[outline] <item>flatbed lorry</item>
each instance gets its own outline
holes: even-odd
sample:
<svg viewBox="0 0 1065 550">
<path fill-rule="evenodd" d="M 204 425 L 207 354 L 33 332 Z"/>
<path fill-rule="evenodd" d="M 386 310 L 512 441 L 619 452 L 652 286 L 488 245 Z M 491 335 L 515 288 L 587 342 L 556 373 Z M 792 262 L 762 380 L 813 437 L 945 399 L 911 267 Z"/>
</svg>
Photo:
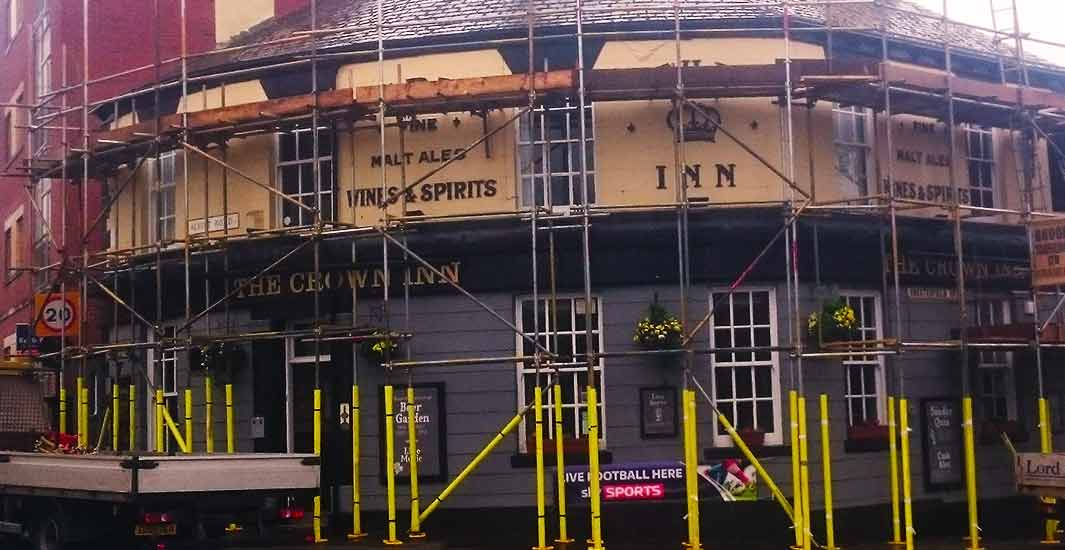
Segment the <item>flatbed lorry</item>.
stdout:
<svg viewBox="0 0 1065 550">
<path fill-rule="evenodd" d="M 208 548 L 224 535 L 228 525 L 241 524 L 263 529 L 278 523 L 303 519 L 303 509 L 297 505 L 316 491 L 319 481 L 320 457 L 309 454 L 194 454 L 170 456 L 147 454 L 111 454 L 79 455 L 0 451 L 0 541 L 26 539 L 35 550 L 60 550 L 72 543 L 97 542 L 93 548 Z"/>
</svg>

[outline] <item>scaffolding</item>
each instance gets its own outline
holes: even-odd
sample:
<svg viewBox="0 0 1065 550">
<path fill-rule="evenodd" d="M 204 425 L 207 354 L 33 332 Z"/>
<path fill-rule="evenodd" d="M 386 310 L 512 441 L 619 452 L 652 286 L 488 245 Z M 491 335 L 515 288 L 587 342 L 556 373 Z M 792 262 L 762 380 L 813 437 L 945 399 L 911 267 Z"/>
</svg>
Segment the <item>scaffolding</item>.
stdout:
<svg viewBox="0 0 1065 550">
<path fill-rule="evenodd" d="M 463 18 L 461 22 L 524 21 L 526 36 L 480 40 L 475 45 L 526 45 L 528 73 L 442 81 L 386 83 L 385 58 L 434 51 L 432 46 L 390 44 L 385 31 L 450 21 L 390 21 L 382 0 L 377 0 L 375 22 L 353 27 L 319 28 L 317 0 L 310 0 L 310 28 L 282 38 L 199 53 L 189 52 L 186 1 L 180 0 L 181 55 L 163 60 L 157 32 L 154 64 L 91 78 L 89 1 L 82 0 L 82 82 L 69 78 L 64 48 L 62 83 L 32 104 L 4 105 L 30 111 L 29 142 L 60 134 L 60 158 L 31 158 L 23 174 L 35 215 L 44 216 L 35 191 L 43 179 L 80 180 L 81 258 L 68 257 L 67 185 L 62 185 L 62 226 L 57 236 L 44 220 L 48 241 L 61 260 L 28 269 L 47 278 L 46 288 L 63 293 L 75 286 L 87 304 L 90 293 L 112 304 L 113 342 L 87 343 L 84 314 L 74 346 L 60 333 L 60 351 L 41 357 L 58 361 L 63 404 L 69 363 L 77 365 L 78 435 L 89 435 L 80 403 L 89 360 L 127 351 L 182 352 L 190 363 L 195 352 L 213 344 L 290 337 L 314 343 L 315 424 L 319 423 L 321 345 L 327 342 L 352 342 L 353 404 L 358 403 L 358 342 L 379 338 L 412 340 L 409 284 L 399 298 L 391 287 L 391 257 L 398 254 L 406 282 L 413 266 L 430 271 L 534 347 L 534 355 L 415 360 L 408 345 L 400 359 L 386 346 L 383 366 L 389 390 L 394 378 L 412 387 L 417 369 L 491 363 L 533 363 L 535 370 L 535 403 L 524 404 L 499 436 L 513 429 L 531 409 L 536 415 L 538 548 L 545 548 L 541 390 L 558 389 L 558 322 L 540 318 L 539 300 L 546 295 L 552 316 L 558 311 L 556 232 L 578 231 L 584 311 L 593 312 L 591 225 L 598 216 L 634 211 L 675 212 L 678 290 L 683 341 L 679 351 L 595 351 L 591 323 L 584 323 L 589 346 L 578 366 L 587 367 L 588 408 L 595 411 L 597 364 L 604 358 L 664 354 L 682 357 L 685 400 L 697 390 L 719 418 L 725 420 L 696 378 L 697 357 L 725 351 L 768 351 L 785 354 L 792 362 L 790 386 L 801 400 L 805 396 L 803 360 L 861 355 L 895 358 L 905 353 L 958 350 L 966 410 L 972 407 L 968 349 L 1035 349 L 1041 432 L 1046 429 L 1042 351 L 1062 344 L 1039 339 L 1065 301 L 1059 288 L 1051 315 L 1041 318 L 1039 288 L 1031 287 L 1035 313 L 1031 341 L 981 341 L 970 337 L 963 236 L 966 218 L 996 215 L 1023 222 L 1032 258 L 1032 223 L 1038 219 L 1065 219 L 1061 214 L 1036 210 L 1041 175 L 1035 146 L 1041 140 L 1065 160 L 1049 133 L 1065 119 L 1065 95 L 1031 85 L 1030 70 L 1039 66 L 1025 55 L 1025 42 L 1065 47 L 1021 32 L 1015 0 L 991 1 L 993 29 L 950 20 L 945 0 L 941 16 L 882 0 L 846 0 L 741 2 L 764 11 L 775 24 L 724 29 L 688 17 L 720 4 L 677 0 L 644 3 L 637 7 L 672 15 L 672 29 L 640 31 L 585 25 L 585 17 L 620 9 L 575 3 L 570 9 L 547 9 L 529 0 L 523 12 Z M 586 107 L 592 103 L 639 99 L 669 100 L 676 112 L 700 111 L 711 124 L 779 179 L 782 200 L 743 204 L 695 202 L 688 197 L 684 117 L 679 115 L 673 133 L 674 202 L 631 206 L 589 203 L 589 173 L 584 160 L 579 165 L 580 202 L 562 214 L 533 199 L 529 208 L 474 214 L 427 215 L 407 209 L 407 193 L 527 115 L 531 119 L 554 96 L 577 102 L 581 159 L 587 159 Z M 893 296 L 890 337 L 862 346 L 819 351 L 804 349 L 798 220 L 825 211 L 865 213 L 880 223 L 889 239 L 881 259 L 894 267 L 883 281 L 883 297 Z M 390 191 L 387 163 L 381 161 L 379 222 L 359 225 L 354 201 L 350 221 L 323 217 L 319 135 L 325 122 L 349 132 L 354 164 L 356 121 L 375 121 L 382 160 L 387 154 L 386 129 L 396 127 L 400 153 L 406 151 L 404 121 L 418 114 L 506 109 L 514 113 L 430 172 L 410 181 L 402 162 L 397 190 Z M 231 331 L 231 299 L 299 253 L 311 253 L 314 273 L 320 273 L 322 244 L 350 242 L 351 262 L 357 264 L 356 241 L 379 240 L 383 267 L 383 327 L 359 326 L 357 286 L 352 285 L 351 326 L 331 326 L 322 321 L 321 285 L 314 286 L 311 328 L 247 332 Z M 536 309 L 532 337 L 412 249 L 406 236 L 420 227 L 481 219 L 506 219 L 528 223 L 532 262 L 530 289 Z M 796 173 L 795 124 L 819 100 L 871 108 L 886 130 L 886 148 L 875 143 L 876 194 L 818 202 L 814 179 L 806 190 Z M 943 208 L 952 227 L 959 329 L 956 340 L 908 341 L 902 336 L 899 214 Z M 690 217 L 754 206 L 778 208 L 782 214 L 780 227 L 698 320 L 687 310 L 691 284 Z M 726 300 L 777 247 L 784 251 L 786 301 L 791 323 L 786 345 L 696 348 L 694 342 Z M 955 132 L 961 123 L 979 123 L 1010 131 L 1024 207 L 1016 210 L 967 204 L 961 200 Z M 892 119 L 900 114 L 930 117 L 946 123 L 951 194 L 947 203 L 898 196 Z M 228 140 L 310 126 L 315 200 L 297 200 L 228 162 Z M 173 150 L 183 150 L 183 239 L 138 245 L 137 177 L 143 164 Z M 709 113 L 695 99 L 748 97 L 779 99 L 782 163 L 774 164 Z M 781 63 L 756 66 L 694 66 L 683 63 L 681 45 L 685 39 L 741 33 L 782 37 L 785 52 Z M 310 224 L 240 233 L 229 226 L 230 177 L 259 188 L 307 213 Z M 671 67 L 603 70 L 585 67 L 585 39 L 671 39 L 675 57 Z M 942 68 L 928 71 L 898 62 L 892 55 L 893 36 L 888 20 L 898 13 L 939 23 L 943 35 L 925 46 L 941 50 Z M 296 68 L 311 72 L 311 90 L 308 94 L 226 106 L 226 81 Z M 230 268 L 229 246 L 257 240 L 282 244 L 286 252 L 220 296 L 210 295 L 211 258 L 221 254 L 224 271 Z M 997 82 L 957 75 L 952 34 L 957 28 L 984 34 L 994 45 Z M 290 43 L 304 44 L 307 55 L 249 68 L 208 68 L 193 77 L 189 64 L 219 54 Z M 204 169 L 203 233 L 191 231 L 190 161 L 192 156 L 221 169 L 222 231 L 211 230 L 210 169 Z M 378 82 L 344 89 L 319 89 L 320 63 L 375 58 Z M 121 218 L 120 196 L 128 187 L 132 195 L 130 247 L 89 251 L 92 234 L 108 217 Z M 171 336 L 163 330 L 163 273 L 176 265 L 183 280 L 183 321 Z M 536 45 L 562 39 L 576 42 L 574 69 L 537 70 Z M 834 43 L 840 33 L 856 33 L 879 40 L 878 58 L 837 59 Z M 809 499 L 798 494 L 805 471 L 795 481 L 795 505 L 775 494 L 795 523 L 797 546 L 810 548 Z M 90 223 L 88 182 L 124 164 L 129 168 Z M 971 416 L 966 416 L 966 467 L 972 548 L 979 544 Z M 151 87 L 91 101 L 90 86 L 151 71 Z M 321 38 L 356 31 L 376 34 L 375 46 L 340 52 L 320 47 Z M 912 546 L 908 460 L 903 458 L 905 533 L 901 535 L 896 486 L 893 480 L 894 541 Z M 411 477 L 412 536 L 454 485 L 421 511 L 415 472 Z M 791 47 L 797 37 L 825 45 L 825 61 L 795 59 Z M 154 320 L 136 302 L 138 280 L 154 276 Z M 597 478 L 592 476 L 591 547 L 601 549 Z M 903 362 L 892 362 L 894 391 L 904 415 L 906 379 Z M 833 25 L 837 13 L 873 9 L 877 20 Z M 195 312 L 192 305 L 198 259 L 202 259 L 204 309 Z M 397 542 L 393 475 L 389 473 L 389 542 Z M 180 89 L 180 113 L 162 113 L 162 93 Z M 356 451 L 353 538 L 362 537 Z M 597 414 L 590 414 L 589 461 L 598 461 Z M 94 129 L 89 115 L 112 108 L 111 128 Z M 152 96 L 151 120 L 136 120 L 138 97 Z M 548 283 L 539 280 L 541 242 L 546 234 Z M 689 525 L 689 545 L 699 548 L 697 505 Z M 207 87 L 220 87 L 221 107 L 207 109 Z M 566 540 L 563 482 L 559 479 L 561 542 Z M 402 328 L 392 327 L 391 303 L 401 302 Z M 203 110 L 188 105 L 196 85 L 204 95 Z M 148 399 L 159 390 L 141 364 Z M 336 191 L 356 192 L 354 165 L 351 182 L 338 182 Z M 222 310 L 224 331 L 212 331 L 210 318 Z M 131 124 L 119 124 L 122 102 L 130 104 Z M 129 318 L 128 339 L 118 335 L 120 315 Z M 315 539 L 321 541 L 319 501 L 315 501 Z M 158 168 L 146 192 L 158 192 L 162 183 Z M 161 29 L 160 0 L 153 0 L 156 30 Z M 685 433 L 685 461 L 696 442 Z M 573 25 L 554 25 L 555 17 L 570 17 Z M 562 464 L 561 437 L 556 437 L 559 470 Z M 134 325 L 143 325 L 145 339 L 137 338 Z M 892 437 L 892 479 L 896 462 Z"/>
</svg>

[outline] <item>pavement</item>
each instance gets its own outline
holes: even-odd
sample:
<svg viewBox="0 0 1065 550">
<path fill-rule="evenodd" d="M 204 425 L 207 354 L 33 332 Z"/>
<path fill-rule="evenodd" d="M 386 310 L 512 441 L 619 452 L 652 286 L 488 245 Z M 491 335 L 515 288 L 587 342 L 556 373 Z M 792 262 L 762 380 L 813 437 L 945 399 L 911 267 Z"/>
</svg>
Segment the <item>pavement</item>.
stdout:
<svg viewBox="0 0 1065 550">
<path fill-rule="evenodd" d="M 384 545 L 379 537 L 367 538 L 358 541 L 332 540 L 322 544 L 290 544 L 254 546 L 237 545 L 223 547 L 227 550 L 304 550 L 315 548 L 348 548 L 354 550 L 510 550 L 531 550 L 527 544 L 502 541 L 474 546 L 450 546 L 441 541 L 406 542 L 399 546 Z M 1065 549 L 1065 545 L 1042 545 L 1038 541 L 988 540 L 982 546 L 982 550 L 1034 550 Z M 658 550 L 662 549 L 687 550 L 679 542 L 671 540 L 659 543 L 615 541 L 606 541 L 604 548 L 608 550 Z M 967 542 L 958 539 L 915 540 L 915 550 L 970 550 Z M 740 542 L 719 543 L 707 542 L 703 544 L 703 550 L 788 550 L 788 548 L 762 543 L 751 544 Z M 905 547 L 885 543 L 861 543 L 857 544 L 841 544 L 837 550 L 899 550 Z M 590 545 L 582 544 L 557 545 L 554 550 L 585 550 Z"/>
</svg>

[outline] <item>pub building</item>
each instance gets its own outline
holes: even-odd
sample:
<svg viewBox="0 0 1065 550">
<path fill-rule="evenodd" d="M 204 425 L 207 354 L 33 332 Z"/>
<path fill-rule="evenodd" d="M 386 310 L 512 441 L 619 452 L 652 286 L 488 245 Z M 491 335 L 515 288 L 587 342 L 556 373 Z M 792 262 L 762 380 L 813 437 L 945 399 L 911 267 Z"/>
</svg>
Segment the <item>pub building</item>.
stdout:
<svg viewBox="0 0 1065 550">
<path fill-rule="evenodd" d="M 323 507 L 337 526 L 352 521 L 352 413 L 361 429 L 360 480 L 364 529 L 384 530 L 385 466 L 397 471 L 401 529 L 408 517 L 405 387 L 416 386 L 421 503 L 424 508 L 527 403 L 550 371 L 560 380 L 562 417 L 555 423 L 553 396 L 544 401 L 549 531 L 555 536 L 554 440 L 564 438 L 570 535 L 587 538 L 587 360 L 594 358 L 605 540 L 637 539 L 651 520 L 680 542 L 683 532 L 681 355 L 643 354 L 633 335 L 653 304 L 692 328 L 714 308 L 691 342 L 693 376 L 740 432 L 786 496 L 792 494 L 789 391 L 802 389 L 809 404 L 811 494 L 815 537 L 824 532 L 818 395 L 827 394 L 838 540 L 891 536 L 888 397 L 907 396 L 916 530 L 924 537 L 966 533 L 961 421 L 962 366 L 967 365 L 974 403 L 981 526 L 986 534 L 1040 536 L 1033 498 L 1017 496 L 1004 431 L 1020 450 L 1039 450 L 1036 356 L 1027 345 L 970 348 L 965 362 L 952 341 L 1026 341 L 1034 321 L 1026 228 L 1023 173 L 1033 179 L 1032 209 L 1051 212 L 1065 197 L 1052 144 L 1013 119 L 1016 86 L 1001 84 L 998 42 L 988 33 L 957 25 L 949 48 L 958 96 L 953 128 L 947 124 L 940 20 L 905 2 L 791 8 L 707 2 L 681 10 L 680 58 L 687 102 L 675 102 L 674 10 L 625 2 L 586 11 L 578 38 L 574 10 L 536 1 L 533 109 L 529 104 L 525 5 L 483 0 L 448 7 L 421 0 L 385 7 L 384 61 L 377 61 L 377 7 L 369 2 L 318 1 L 318 28 L 364 25 L 316 39 L 289 41 L 206 56 L 191 63 L 186 97 L 178 86 L 144 89 L 102 110 L 92 167 L 116 197 L 107 221 L 111 239 L 107 279 L 125 302 L 161 328 L 158 334 L 116 305 L 111 341 L 159 343 L 104 355 L 93 374 L 102 387 L 138 385 L 140 441 L 154 441 L 154 408 L 143 377 L 164 392 L 170 411 L 183 416 L 182 391 L 194 390 L 193 418 L 202 420 L 204 378 L 234 385 L 237 451 L 311 452 L 313 389 L 323 390 Z M 422 527 L 432 536 L 529 536 L 535 527 L 534 426 L 530 413 Z M 697 432 L 705 539 L 790 541 L 790 522 L 700 395 Z M 867 347 L 832 347 L 806 330 L 811 315 L 841 300 L 856 315 L 850 337 Z M 1065 390 L 1057 351 L 1044 351 L 1044 385 L 1056 444 L 1065 425 Z M 238 47 L 284 38 L 310 28 L 309 8 L 260 24 L 233 41 Z M 1030 86 L 1051 110 L 1065 104 L 1065 69 L 1031 60 Z M 396 464 L 385 465 L 382 394 L 386 383 L 396 386 Z M 967 329 L 960 326 L 953 210 L 955 200 L 969 207 L 960 209 Z M 165 121 L 157 152 L 150 147 L 156 108 Z M 881 75 L 893 75 L 892 111 L 886 109 Z M 550 349 L 539 374 L 530 339 Z M 214 406 L 214 437 L 223 449 L 224 417 Z M 678 249 L 678 217 L 683 210 L 687 249 Z M 783 231 L 806 194 L 814 203 Z M 204 449 L 204 431 L 197 420 L 192 449 Z M 181 113 L 188 113 L 188 147 L 182 147 Z M 874 30 L 882 19 L 889 26 L 885 42 Z M 1043 296 L 1041 321 L 1056 301 Z M 886 204 L 895 195 L 896 230 Z M 390 334 L 388 352 L 371 348 Z M 354 381 L 362 403 L 351 407 Z"/>
</svg>

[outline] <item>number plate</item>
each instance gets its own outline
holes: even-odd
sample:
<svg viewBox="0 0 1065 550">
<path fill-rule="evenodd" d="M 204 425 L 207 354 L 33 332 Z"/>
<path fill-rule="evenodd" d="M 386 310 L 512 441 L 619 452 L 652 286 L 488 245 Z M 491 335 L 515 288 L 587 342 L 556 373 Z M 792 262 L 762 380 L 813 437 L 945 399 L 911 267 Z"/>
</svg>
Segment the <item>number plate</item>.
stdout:
<svg viewBox="0 0 1065 550">
<path fill-rule="evenodd" d="M 151 525 L 143 525 L 139 524 L 135 526 L 135 536 L 172 536 L 177 534 L 177 525 L 172 523 L 171 524 Z"/>
</svg>

